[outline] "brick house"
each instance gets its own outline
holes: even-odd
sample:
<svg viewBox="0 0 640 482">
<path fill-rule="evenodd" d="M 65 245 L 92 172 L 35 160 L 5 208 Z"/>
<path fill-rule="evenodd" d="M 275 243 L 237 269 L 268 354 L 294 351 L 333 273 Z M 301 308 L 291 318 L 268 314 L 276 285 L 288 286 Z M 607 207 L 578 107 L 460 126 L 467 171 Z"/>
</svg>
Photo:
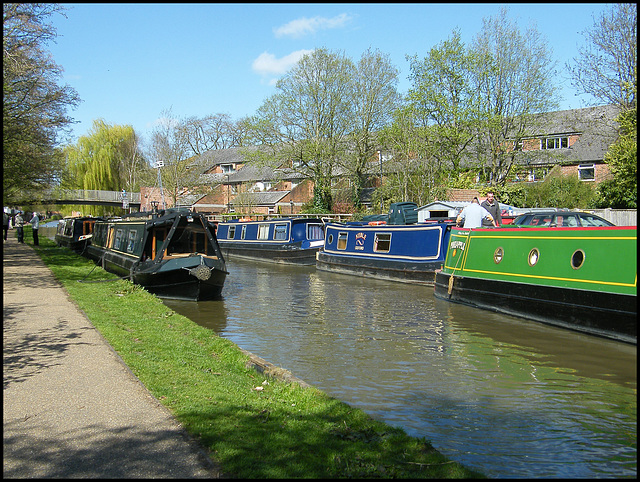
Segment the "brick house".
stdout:
<svg viewBox="0 0 640 482">
<path fill-rule="evenodd" d="M 620 111 L 616 106 L 607 105 L 553 112 L 537 115 L 530 134 L 514 147 L 519 153 L 516 158 L 517 166 L 513 173 L 512 181 L 532 181 L 541 180 L 557 165 L 562 175 L 575 174 L 583 181 L 598 183 L 611 177 L 609 166 L 603 162 L 605 155 L 618 136 L 618 125 L 615 120 Z"/>
<path fill-rule="evenodd" d="M 608 105 L 546 113 L 536 116 L 527 136 L 511 147 L 517 151 L 516 162 L 510 182 L 529 182 L 542 180 L 554 168 L 564 174 L 576 173 L 582 181 L 599 183 L 610 176 L 609 168 L 604 162 L 604 156 L 618 135 L 616 117 L 620 111 L 616 106 Z M 189 206 L 196 211 L 216 214 L 232 212 L 242 213 L 250 211 L 263 214 L 296 214 L 313 196 L 313 181 L 290 169 L 258 168 L 247 164 L 246 154 L 259 148 L 252 146 L 207 151 L 193 160 L 192 168 L 200 170 L 199 184 L 213 188 L 209 194 L 199 196 L 185 195 L 179 200 L 178 205 Z M 449 201 L 470 201 L 473 196 L 481 197 L 476 189 L 458 190 L 451 189 L 449 193 Z M 385 155 L 379 151 L 371 165 L 371 186 L 379 185 L 380 171 Z M 144 196 L 141 188 L 141 210 L 152 200 L 158 201 L 159 193 L 151 188 L 145 188 Z"/>
</svg>

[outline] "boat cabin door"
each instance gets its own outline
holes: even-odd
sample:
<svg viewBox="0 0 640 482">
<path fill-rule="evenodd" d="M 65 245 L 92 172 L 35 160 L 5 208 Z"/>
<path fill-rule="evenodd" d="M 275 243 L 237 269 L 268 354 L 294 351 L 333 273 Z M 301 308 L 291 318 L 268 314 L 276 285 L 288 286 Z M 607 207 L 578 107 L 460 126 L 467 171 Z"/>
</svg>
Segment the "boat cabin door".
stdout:
<svg viewBox="0 0 640 482">
<path fill-rule="evenodd" d="M 167 236 L 168 229 L 163 227 L 153 228 L 152 233 L 152 256 L 151 254 L 152 259 L 155 259 L 157 254 L 158 254 L 163 243 Z"/>
</svg>

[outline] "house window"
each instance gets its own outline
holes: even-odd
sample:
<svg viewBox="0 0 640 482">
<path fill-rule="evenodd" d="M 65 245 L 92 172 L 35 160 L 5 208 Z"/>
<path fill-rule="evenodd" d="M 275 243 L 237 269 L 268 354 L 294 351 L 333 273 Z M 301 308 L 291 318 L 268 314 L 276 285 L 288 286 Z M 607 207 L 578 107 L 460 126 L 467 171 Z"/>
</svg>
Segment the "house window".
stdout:
<svg viewBox="0 0 640 482">
<path fill-rule="evenodd" d="M 555 149 L 568 148 L 569 144 L 568 137 L 551 137 L 547 138 L 542 138 L 540 142 L 541 142 L 540 149 Z"/>
<path fill-rule="evenodd" d="M 229 174 L 235 172 L 235 170 L 233 164 L 223 164 L 220 166 L 223 174 Z"/>
<path fill-rule="evenodd" d="M 516 151 L 522 151 L 523 149 L 523 142 L 521 138 L 520 140 L 514 141 L 513 146 L 513 150 Z"/>
<path fill-rule="evenodd" d="M 269 225 L 270 224 L 261 224 L 259 225 L 258 234 L 258 239 L 268 239 Z"/>
<path fill-rule="evenodd" d="M 580 180 L 585 181 L 595 181 L 595 164 L 580 164 L 578 167 L 578 176 Z"/>
</svg>

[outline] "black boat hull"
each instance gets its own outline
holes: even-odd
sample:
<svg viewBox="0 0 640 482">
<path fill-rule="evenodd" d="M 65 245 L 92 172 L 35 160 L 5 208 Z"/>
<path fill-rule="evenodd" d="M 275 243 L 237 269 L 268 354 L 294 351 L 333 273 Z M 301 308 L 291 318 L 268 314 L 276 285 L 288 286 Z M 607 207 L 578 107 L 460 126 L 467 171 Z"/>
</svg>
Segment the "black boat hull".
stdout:
<svg viewBox="0 0 640 482">
<path fill-rule="evenodd" d="M 637 343 L 637 317 L 636 296 L 612 293 L 574 289 L 455 276 L 450 287 L 450 273 L 436 272 L 434 293 L 437 298 L 468 305 L 561 327 L 631 343 Z"/>
<path fill-rule="evenodd" d="M 435 273 L 442 265 L 442 261 L 426 262 L 418 262 L 412 261 L 400 262 L 396 260 L 383 260 L 377 259 L 355 258 L 344 256 L 337 256 L 321 251 L 317 255 L 316 266 L 319 270 L 351 275 L 362 276 L 379 279 L 425 285 L 433 285 Z"/>
<path fill-rule="evenodd" d="M 233 258 L 235 257 L 244 259 L 280 263 L 303 265 L 314 265 L 316 262 L 316 255 L 318 248 L 303 249 L 295 245 L 278 246 L 270 245 L 261 246 L 254 243 L 249 245 L 248 243 L 233 243 L 218 241 L 223 255 L 227 258 Z"/>
</svg>

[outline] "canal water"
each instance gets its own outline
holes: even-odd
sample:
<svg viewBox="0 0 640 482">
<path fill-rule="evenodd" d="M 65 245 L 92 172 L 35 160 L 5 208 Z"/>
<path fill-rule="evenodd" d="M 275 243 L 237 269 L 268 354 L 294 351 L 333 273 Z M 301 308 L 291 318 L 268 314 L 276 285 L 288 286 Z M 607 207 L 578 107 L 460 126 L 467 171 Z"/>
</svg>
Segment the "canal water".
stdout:
<svg viewBox="0 0 640 482">
<path fill-rule="evenodd" d="M 291 372 L 308 383 L 390 425 L 402 427 L 409 435 L 427 438 L 441 453 L 492 478 L 635 478 L 637 474 L 637 347 L 436 299 L 432 288 L 317 271 L 314 267 L 297 267 L 231 259 L 221 300 L 196 303 L 166 300 L 166 305 L 256 355 Z"/>
</svg>

